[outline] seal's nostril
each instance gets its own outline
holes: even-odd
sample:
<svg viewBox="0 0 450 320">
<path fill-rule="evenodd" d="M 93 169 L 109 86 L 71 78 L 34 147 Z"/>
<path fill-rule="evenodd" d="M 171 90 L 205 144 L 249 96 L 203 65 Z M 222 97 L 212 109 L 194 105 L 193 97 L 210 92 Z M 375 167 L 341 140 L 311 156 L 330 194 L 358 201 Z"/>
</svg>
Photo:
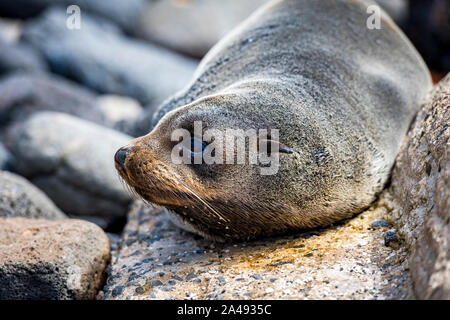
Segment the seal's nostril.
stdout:
<svg viewBox="0 0 450 320">
<path fill-rule="evenodd" d="M 119 149 L 116 153 L 114 158 L 116 163 L 122 166 L 124 165 L 127 153 L 128 152 L 124 149 Z"/>
</svg>

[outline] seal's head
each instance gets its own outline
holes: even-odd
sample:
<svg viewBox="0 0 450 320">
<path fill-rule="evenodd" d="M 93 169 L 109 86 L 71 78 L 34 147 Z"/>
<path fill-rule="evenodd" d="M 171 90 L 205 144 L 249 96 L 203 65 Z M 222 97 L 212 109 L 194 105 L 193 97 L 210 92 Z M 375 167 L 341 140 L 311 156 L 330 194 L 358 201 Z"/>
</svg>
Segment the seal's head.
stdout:
<svg viewBox="0 0 450 320">
<path fill-rule="evenodd" d="M 286 181 L 291 179 L 284 168 L 295 154 L 294 150 L 283 144 L 273 137 L 276 128 L 261 116 L 255 115 L 256 106 L 238 107 L 243 104 L 238 95 L 229 94 L 225 96 L 209 96 L 166 114 L 150 133 L 133 141 L 116 152 L 115 165 L 121 177 L 145 200 L 151 203 L 164 206 L 174 213 L 175 220 L 188 230 L 216 240 L 233 239 L 246 239 L 261 235 L 269 235 L 285 232 L 290 229 L 298 228 L 298 217 L 291 214 L 293 204 L 282 189 L 289 185 Z M 254 146 L 256 146 L 256 164 L 255 157 Z"/>
</svg>

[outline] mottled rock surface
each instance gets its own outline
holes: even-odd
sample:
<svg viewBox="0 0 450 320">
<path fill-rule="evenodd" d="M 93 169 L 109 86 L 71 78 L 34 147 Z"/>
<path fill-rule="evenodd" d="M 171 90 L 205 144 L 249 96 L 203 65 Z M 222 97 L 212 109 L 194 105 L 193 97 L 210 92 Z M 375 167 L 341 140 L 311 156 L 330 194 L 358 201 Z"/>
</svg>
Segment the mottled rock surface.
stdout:
<svg viewBox="0 0 450 320">
<path fill-rule="evenodd" d="M 41 16 L 25 25 L 22 37 L 44 55 L 48 62 L 52 71 L 78 81 L 84 85 L 101 93 L 108 93 L 133 97 L 143 104 L 157 104 L 184 87 L 190 79 L 196 67 L 196 61 L 184 57 L 144 42 L 124 37 L 117 28 L 99 19 L 93 19 L 87 14 L 83 13 L 82 28 L 78 30 L 71 30 L 66 27 L 67 14 L 64 10 L 50 9 Z"/>
<path fill-rule="evenodd" d="M 52 112 L 41 112 L 33 115 L 25 122 L 13 137 L 13 153 L 17 159 L 17 171 L 28 178 L 42 190 L 67 214 L 115 217 L 125 215 L 131 198 L 120 182 L 114 166 L 114 155 L 118 148 L 128 143 L 132 138 L 118 132 L 72 116 L 67 114 Z"/>
<path fill-rule="evenodd" d="M 136 201 L 129 215 L 129 220 L 118 250 L 113 253 L 112 264 L 107 284 L 98 297 L 105 299 L 313 299 L 403 299 L 412 297 L 411 281 L 407 272 L 406 250 L 400 241 L 395 248 L 384 245 L 384 235 L 390 228 L 379 226 L 373 229 L 370 224 L 383 218 L 386 211 L 383 207 L 366 211 L 361 215 L 326 229 L 315 230 L 295 235 L 266 239 L 245 243 L 217 244 L 180 230 L 169 222 L 162 208 L 149 208 Z"/>
<path fill-rule="evenodd" d="M 409 258 L 417 296 L 424 299 L 450 299 L 450 156 L 448 151 L 450 132 L 450 73 L 435 88 L 417 116 L 401 148 L 392 177 L 392 185 L 389 191 L 388 203 L 392 210 L 391 218 L 399 228 L 411 250 Z"/>
<path fill-rule="evenodd" d="M 93 299 L 104 281 L 104 271 L 110 257 L 109 239 L 101 229 L 93 224 L 77 220 L 67 220 L 56 222 L 18 218 L 0 218 L 0 299 Z"/>
<path fill-rule="evenodd" d="M 64 213 L 60 211 L 46 195 L 24 178 L 18 175 L 4 171 L 0 171 L 0 217 L 16 217 L 31 218 L 53 220 L 59 220 L 67 218 Z"/>
<path fill-rule="evenodd" d="M 138 34 L 142 37 L 178 51 L 196 57 L 201 57 L 217 42 L 226 34 L 246 18 L 259 7 L 269 1 L 265 0 L 229 0 L 225 1 L 221 0 L 210 0 L 206 1 L 194 0 L 160 0 L 150 2 L 141 16 L 137 29 Z"/>
</svg>

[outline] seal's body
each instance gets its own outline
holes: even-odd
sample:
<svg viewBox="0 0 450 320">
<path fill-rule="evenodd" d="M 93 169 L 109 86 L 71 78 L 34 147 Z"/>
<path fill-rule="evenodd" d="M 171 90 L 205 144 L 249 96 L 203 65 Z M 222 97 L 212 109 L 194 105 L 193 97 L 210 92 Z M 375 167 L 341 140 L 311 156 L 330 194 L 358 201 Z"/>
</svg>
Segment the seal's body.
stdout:
<svg viewBox="0 0 450 320">
<path fill-rule="evenodd" d="M 353 0 L 282 0 L 272 2 L 259 10 L 213 48 L 202 61 L 191 83 L 185 90 L 163 105 L 155 117 L 155 128 L 147 135 L 133 141 L 116 155 L 116 167 L 126 182 L 147 201 L 165 206 L 174 212 L 177 220 L 200 234 L 216 239 L 244 239 L 327 225 L 361 211 L 373 202 L 386 183 L 401 141 L 422 100 L 431 86 L 429 73 L 419 54 L 392 21 L 382 12 L 380 29 L 369 29 L 367 7 L 373 3 Z M 171 153 L 175 142 L 171 141 L 171 132 L 178 128 L 192 130 L 193 121 L 201 121 L 205 127 L 221 130 L 228 128 L 254 129 L 269 128 L 279 129 L 281 144 L 293 152 L 279 152 L 280 170 L 274 175 L 261 175 L 254 165 L 200 165 L 172 164 Z"/>
</svg>

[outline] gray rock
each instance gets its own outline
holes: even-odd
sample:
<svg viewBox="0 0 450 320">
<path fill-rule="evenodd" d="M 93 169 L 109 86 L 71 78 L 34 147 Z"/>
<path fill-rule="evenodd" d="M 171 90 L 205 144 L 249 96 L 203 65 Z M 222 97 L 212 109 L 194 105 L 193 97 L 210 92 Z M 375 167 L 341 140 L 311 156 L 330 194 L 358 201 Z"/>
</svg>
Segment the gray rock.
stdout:
<svg viewBox="0 0 450 320">
<path fill-rule="evenodd" d="M 10 43 L 12 43 L 17 42 L 20 36 L 21 30 L 21 26 L 22 24 L 20 20 L 17 20 L 0 18 L 0 39 L 5 42 Z"/>
<path fill-rule="evenodd" d="M 374 221 L 371 225 L 372 228 L 385 228 L 389 227 L 389 223 L 385 220 L 383 219 L 379 219 L 381 220 Z"/>
<path fill-rule="evenodd" d="M 67 218 L 65 214 L 61 212 L 47 196 L 41 191 L 24 178 L 18 175 L 0 170 L 0 217 L 17 217 L 52 220 L 59 220 Z"/>
<path fill-rule="evenodd" d="M 121 0 L 110 0 L 106 1 L 92 0 L 2 0 L 0 4 L 0 15 L 5 16 L 19 18 L 27 18 L 32 17 L 40 13 L 48 7 L 57 5 L 66 8 L 71 5 L 78 5 L 80 8 L 82 16 L 86 12 L 91 13 L 110 20 L 117 24 L 125 30 L 132 30 L 134 27 L 134 23 L 146 4 L 147 0 L 129 0 L 125 1 Z"/>
<path fill-rule="evenodd" d="M 43 112 L 35 114 L 29 118 L 13 136 L 13 147 L 12 152 L 16 156 L 18 164 L 18 172 L 27 177 L 53 200 L 60 209 L 69 214 L 115 217 L 125 215 L 131 197 L 125 190 L 119 180 L 114 165 L 114 155 L 118 148 L 128 143 L 132 138 L 118 132 L 66 114 L 51 112 Z"/>
<path fill-rule="evenodd" d="M 398 241 L 398 239 L 397 235 L 396 230 L 388 230 L 385 234 L 384 238 L 384 242 L 385 246 L 388 246 L 392 243 L 390 242 L 394 242 Z"/>
<path fill-rule="evenodd" d="M 450 299 L 450 158 L 448 149 L 450 134 L 450 74 L 448 74 L 435 88 L 423 106 L 412 126 L 397 158 L 392 178 L 392 184 L 386 201 L 391 209 L 391 218 L 411 249 L 409 257 L 409 261 L 417 296 L 422 299 Z"/>
<path fill-rule="evenodd" d="M 407 271 L 406 248 L 401 246 L 395 250 L 383 245 L 384 230 L 370 228 L 371 223 L 385 214 L 385 209 L 370 209 L 364 213 L 365 219 L 356 217 L 347 221 L 342 225 L 295 235 L 237 243 L 214 243 L 185 232 L 174 226 L 166 216 L 166 209 L 148 206 L 136 201 L 131 211 L 119 245 L 114 253 L 109 278 L 99 297 L 105 299 L 218 299 L 245 299 L 250 296 L 254 299 L 393 299 L 412 298 L 411 280 Z M 313 256 L 303 257 L 313 251 Z"/>
<path fill-rule="evenodd" d="M 44 299 L 93 299 L 104 281 L 105 269 L 110 258 L 109 239 L 102 230 L 93 224 L 77 220 L 66 220 L 57 222 L 19 218 L 0 218 L 0 299 L 25 299 L 29 300 Z"/>
<path fill-rule="evenodd" d="M 0 144 L 0 170 L 3 170 L 14 171 L 15 167 L 15 160 L 13 156 L 11 154 L 4 146 L 1 142 Z"/>
<path fill-rule="evenodd" d="M 225 1 L 221 0 L 211 0 L 205 1 L 193 0 L 185 1 L 159 0 L 149 2 L 148 6 L 141 16 L 137 30 L 139 36 L 186 54 L 192 56 L 202 58 L 207 51 L 227 33 L 230 31 L 259 7 L 269 1 L 267 0 L 229 0 Z"/>
<path fill-rule="evenodd" d="M 108 93 L 133 97 L 143 104 L 158 104 L 185 86 L 191 78 L 196 66 L 196 62 L 161 48 L 142 42 L 124 37 L 111 26 L 93 19 L 86 14 L 83 15 L 82 26 L 81 30 L 70 30 L 65 27 L 66 21 L 66 12 L 56 9 L 50 9 L 37 19 L 24 25 L 23 39 L 31 44 L 45 56 L 53 71 L 79 81 L 84 85 L 101 93 Z"/>
<path fill-rule="evenodd" d="M 15 44 L 6 43 L 0 39 L 0 76 L 14 71 L 31 71 L 29 72 L 45 71 L 47 67 L 46 63 L 38 52 L 37 52 L 29 46 L 21 43 Z"/>
<path fill-rule="evenodd" d="M 79 216 L 72 215 L 74 216 L 69 216 L 69 218 L 75 218 L 81 220 L 87 221 L 95 224 L 101 228 L 106 232 L 113 233 L 119 233 L 122 231 L 123 227 L 126 222 L 126 218 L 124 217 L 118 217 L 114 216 L 110 217 L 106 216 Z"/>
<path fill-rule="evenodd" d="M 32 74 L 19 72 L 6 77 L 0 80 L 0 136 L 7 146 L 11 148 L 8 136 L 9 132 L 16 123 L 22 122 L 31 114 L 38 111 L 46 110 L 64 112 L 96 123 L 105 124 L 103 114 L 96 104 L 96 95 L 74 83 L 54 75 L 38 74 Z"/>
<path fill-rule="evenodd" d="M 113 126 L 120 126 L 119 123 L 123 123 L 132 121 L 136 119 L 143 111 L 143 107 L 134 99 L 127 97 L 112 95 L 100 95 L 97 100 L 97 105 L 102 112 L 104 116 L 106 122 Z"/>
</svg>

